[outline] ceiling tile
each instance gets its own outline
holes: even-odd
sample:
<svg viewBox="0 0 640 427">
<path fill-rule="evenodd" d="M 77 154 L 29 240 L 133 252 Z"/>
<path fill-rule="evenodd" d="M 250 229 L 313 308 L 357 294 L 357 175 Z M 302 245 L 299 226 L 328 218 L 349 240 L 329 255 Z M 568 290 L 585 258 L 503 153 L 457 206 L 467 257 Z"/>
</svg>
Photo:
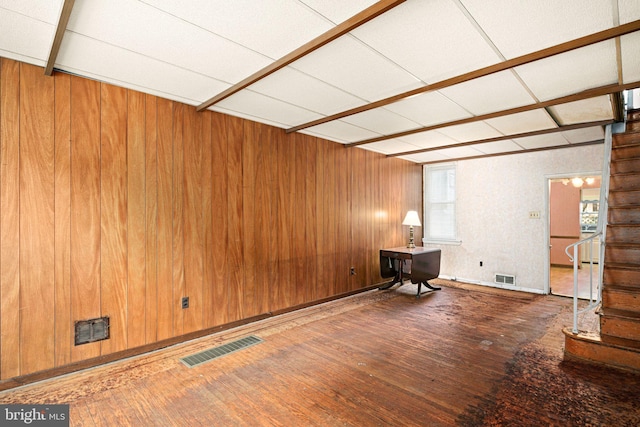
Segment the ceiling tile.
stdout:
<svg viewBox="0 0 640 427">
<path fill-rule="evenodd" d="M 421 153 L 404 156 L 398 156 L 398 158 L 418 163 L 431 162 L 437 162 L 450 159 L 452 158 L 439 152 L 427 152 L 425 153 Z"/>
<path fill-rule="evenodd" d="M 508 109 L 534 103 L 534 99 L 511 71 L 504 71 L 469 81 L 446 88 L 439 91 L 441 93 L 475 115 L 479 115 Z"/>
<path fill-rule="evenodd" d="M 556 118 L 561 125 L 566 125 L 596 121 L 613 119 L 613 113 L 611 101 L 609 96 L 602 96 L 558 105 L 549 108 L 550 113 Z"/>
<path fill-rule="evenodd" d="M 290 67 L 286 67 L 249 86 L 251 90 L 298 106 L 323 115 L 332 114 L 364 104 L 363 100 Z"/>
<path fill-rule="evenodd" d="M 412 151 L 418 149 L 418 147 L 412 145 L 397 139 L 390 139 L 392 140 L 387 140 L 360 146 L 362 148 L 369 150 L 374 151 L 385 154 L 393 154 L 403 152 Z"/>
<path fill-rule="evenodd" d="M 342 121 L 364 128 L 383 135 L 389 135 L 408 130 L 419 128 L 421 125 L 387 109 L 379 108 L 345 117 Z"/>
<path fill-rule="evenodd" d="M 485 120 L 486 124 L 487 123 L 505 135 L 511 135 L 525 132 L 554 128 L 558 126 L 544 109 L 533 110 Z"/>
<path fill-rule="evenodd" d="M 483 153 L 477 150 L 471 146 L 466 146 L 464 147 L 458 147 L 439 150 L 438 153 L 450 158 L 458 158 L 471 157 L 483 155 Z"/>
<path fill-rule="evenodd" d="M 340 120 L 334 121 L 314 126 L 301 131 L 303 133 L 324 138 L 333 141 L 344 143 L 348 143 L 360 141 L 380 136 L 381 135 L 354 125 L 345 122 Z"/>
<path fill-rule="evenodd" d="M 499 62 L 500 58 L 485 41 L 481 35 L 454 2 L 447 0 L 430 0 L 405 2 L 372 21 L 353 31 L 354 35 L 425 82 L 432 83 Z"/>
<path fill-rule="evenodd" d="M 297 0 L 263 0 L 259 1 L 247 0 L 145 0 L 146 3 L 188 22 L 192 23 L 217 35 L 276 60 L 291 52 L 332 28 L 335 25 Z"/>
<path fill-rule="evenodd" d="M 617 0 L 618 8 L 620 19 L 619 17 L 620 24 L 624 24 L 640 19 L 640 3 L 636 0 Z"/>
<path fill-rule="evenodd" d="M 358 13 L 376 3 L 376 0 L 351 0 L 347 1 L 341 0 L 299 0 L 335 24 L 340 24 Z"/>
<path fill-rule="evenodd" d="M 437 131 L 428 131 L 400 137 L 398 139 L 419 148 L 429 148 L 456 144 L 460 142 L 453 139 Z"/>
<path fill-rule="evenodd" d="M 49 54 L 49 49 L 54 35 L 55 29 L 54 25 L 43 22 L 13 11 L 4 9 L 0 9 L 0 55 L 5 57 L 24 61 L 31 64 L 42 65 L 47 61 Z"/>
<path fill-rule="evenodd" d="M 4 13 L 1 9 L 4 9 L 15 12 L 25 17 L 29 17 L 35 20 L 54 25 L 58 22 L 62 6 L 64 0 L 49 0 L 45 1 L 39 0 L 22 0 L 18 1 L 14 0 L 0 0 L 0 16 Z"/>
<path fill-rule="evenodd" d="M 518 151 L 522 150 L 522 148 L 512 140 L 504 140 L 502 141 L 498 141 L 487 143 L 473 145 L 473 148 L 483 153 L 488 154 L 496 154 L 509 152 Z"/>
<path fill-rule="evenodd" d="M 481 122 L 475 122 L 438 129 L 439 132 L 459 142 L 465 142 L 490 138 L 502 136 L 502 134 L 495 129 L 484 122 L 480 121 Z"/>
<path fill-rule="evenodd" d="M 562 132 L 562 134 L 568 142 L 573 144 L 577 143 L 590 142 L 604 139 L 604 130 L 602 126 L 596 126 L 592 127 L 567 131 Z"/>
<path fill-rule="evenodd" d="M 622 67 L 623 83 L 631 83 L 640 81 L 640 32 L 634 33 L 621 37 L 621 47 Z"/>
<path fill-rule="evenodd" d="M 568 145 L 568 141 L 560 134 L 557 133 L 553 134 L 538 135 L 529 137 L 513 139 L 516 143 L 526 149 L 532 149 L 548 147 Z"/>
<path fill-rule="evenodd" d="M 533 62 L 516 68 L 517 73 L 540 101 L 553 99 L 579 92 L 592 88 L 617 83 L 617 66 L 614 40 L 606 41 Z"/>
<path fill-rule="evenodd" d="M 385 108 L 403 116 L 424 126 L 428 126 L 460 119 L 471 117 L 471 114 L 438 92 L 430 92 L 407 98 L 403 100 L 386 106 Z"/>
<path fill-rule="evenodd" d="M 364 99 L 371 101 L 377 100 L 422 86 L 421 82 L 403 69 L 361 42 L 352 37 L 347 35 L 328 44 L 293 63 L 292 67 Z"/>
<path fill-rule="evenodd" d="M 609 28 L 614 25 L 611 0 L 547 0 L 525 1 L 501 0 L 460 0 L 461 4 L 465 7 L 504 56 L 508 59 L 539 50 Z"/>
</svg>

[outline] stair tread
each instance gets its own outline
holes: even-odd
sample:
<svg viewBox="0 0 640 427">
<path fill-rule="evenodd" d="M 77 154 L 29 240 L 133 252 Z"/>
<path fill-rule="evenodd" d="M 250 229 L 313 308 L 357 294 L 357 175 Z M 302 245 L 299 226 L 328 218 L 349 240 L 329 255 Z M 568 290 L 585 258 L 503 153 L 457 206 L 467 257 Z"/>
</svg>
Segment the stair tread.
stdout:
<svg viewBox="0 0 640 427">
<path fill-rule="evenodd" d="M 640 322 L 640 311 L 635 311 L 606 307 L 601 308 L 602 317 L 609 317 L 624 318 L 626 319 Z"/>
<path fill-rule="evenodd" d="M 612 268 L 620 270 L 631 270 L 640 271 L 640 264 L 618 263 L 610 261 L 605 261 L 605 265 L 604 268 Z"/>
<path fill-rule="evenodd" d="M 609 284 L 605 283 L 602 289 L 602 293 L 612 292 L 617 293 L 640 294 L 640 287 L 635 287 L 627 285 Z"/>
</svg>

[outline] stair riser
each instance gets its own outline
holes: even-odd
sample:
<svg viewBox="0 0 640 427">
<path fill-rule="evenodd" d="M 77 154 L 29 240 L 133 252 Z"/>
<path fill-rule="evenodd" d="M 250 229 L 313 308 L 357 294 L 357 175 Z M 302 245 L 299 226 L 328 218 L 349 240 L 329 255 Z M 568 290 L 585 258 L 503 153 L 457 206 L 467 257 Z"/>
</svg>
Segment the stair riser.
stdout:
<svg viewBox="0 0 640 427">
<path fill-rule="evenodd" d="M 640 248 L 631 248 L 625 247 L 623 248 L 619 247 L 605 246 L 605 260 L 608 262 L 622 263 L 626 264 L 637 265 L 640 267 Z"/>
<path fill-rule="evenodd" d="M 565 359 L 574 359 L 616 366 L 625 369 L 630 369 L 636 371 L 640 371 L 640 357 L 637 351 L 608 346 L 597 341 L 593 342 L 585 341 L 571 338 L 569 335 L 565 335 Z"/>
<path fill-rule="evenodd" d="M 611 174 L 630 173 L 636 172 L 640 173 L 640 159 L 626 159 L 624 160 L 620 160 L 611 162 L 610 170 L 611 169 Z"/>
<path fill-rule="evenodd" d="M 612 141 L 612 148 L 613 146 L 612 155 L 612 159 L 614 154 L 614 153 L 620 149 L 619 147 L 636 145 L 640 143 L 640 133 L 625 133 L 623 134 L 617 134 L 613 136 Z M 630 156 L 633 157 L 638 157 L 636 156 Z"/>
<path fill-rule="evenodd" d="M 609 207 L 608 216 L 608 224 L 640 224 L 640 209 L 635 209 L 613 208 Z"/>
<path fill-rule="evenodd" d="M 619 317 L 610 317 L 603 315 L 600 319 L 601 334 L 608 335 L 625 339 L 640 340 L 640 319 L 625 318 Z"/>
<path fill-rule="evenodd" d="M 609 206 L 611 207 L 631 205 L 638 205 L 640 208 L 640 191 L 619 191 L 617 192 L 610 192 L 609 197 Z"/>
<path fill-rule="evenodd" d="M 640 110 L 631 110 L 627 112 L 627 119 L 628 121 L 635 120 L 640 120 Z"/>
<path fill-rule="evenodd" d="M 636 158 L 640 157 L 640 145 L 635 145 L 631 146 L 627 146 L 620 148 L 613 148 L 611 154 L 611 159 L 614 160 Z"/>
<path fill-rule="evenodd" d="M 626 122 L 625 132 L 636 132 L 640 130 L 640 121 L 635 119 Z"/>
<path fill-rule="evenodd" d="M 640 289 L 640 270 L 632 270 L 620 269 L 608 268 L 605 264 L 604 273 L 604 285 L 603 289 L 610 285 L 614 286 L 615 285 L 637 288 Z"/>
<path fill-rule="evenodd" d="M 624 243 L 633 244 L 640 244 L 640 226 L 631 226 L 609 225 L 607 228 L 607 242 L 620 244 Z"/>
<path fill-rule="evenodd" d="M 640 174 L 625 174 L 627 175 L 613 176 L 610 179 L 610 189 L 615 191 L 616 190 L 622 190 L 629 191 L 640 190 Z"/>
<path fill-rule="evenodd" d="M 636 293 L 624 290 L 620 290 L 613 288 L 607 288 L 606 285 L 603 289 L 602 298 L 603 307 L 629 311 L 636 311 L 640 310 L 640 288 L 638 293 Z"/>
</svg>

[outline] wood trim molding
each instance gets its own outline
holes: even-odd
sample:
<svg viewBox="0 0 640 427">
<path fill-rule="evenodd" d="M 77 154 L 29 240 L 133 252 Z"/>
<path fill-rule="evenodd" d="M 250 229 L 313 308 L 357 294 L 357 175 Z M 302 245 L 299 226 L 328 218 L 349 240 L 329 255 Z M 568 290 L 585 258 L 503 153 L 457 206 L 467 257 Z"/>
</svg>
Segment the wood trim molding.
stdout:
<svg viewBox="0 0 640 427">
<path fill-rule="evenodd" d="M 506 70 L 532 62 L 604 41 L 640 30 L 640 19 L 632 22 L 595 33 L 547 48 L 511 59 L 444 80 L 374 102 L 293 127 L 285 131 L 289 133 L 342 118 L 348 116 L 384 106 L 401 100 L 408 97 L 441 89 Z"/>
<path fill-rule="evenodd" d="M 59 19 L 47 62 L 45 68 L 45 75 L 51 76 L 53 72 L 53 68 L 67 27 L 69 18 L 71 14 L 75 1 L 76 0 L 64 0 Z"/>
<path fill-rule="evenodd" d="M 513 139 L 554 133 L 597 126 L 605 126 L 614 122 L 612 120 L 599 121 L 582 123 L 562 126 L 554 128 L 533 131 L 490 138 L 447 145 L 427 148 L 404 152 L 395 153 L 386 155 L 386 157 L 394 157 L 417 154 L 427 152 L 450 148 L 454 148 L 479 144 Z"/>
<path fill-rule="evenodd" d="M 209 99 L 197 107 L 197 111 L 201 111 L 249 86 L 297 60 L 316 50 L 391 9 L 405 1 L 406 0 L 381 0 L 328 31 L 269 65 L 215 96 Z"/>
<path fill-rule="evenodd" d="M 346 144 L 345 147 L 352 147 L 381 141 L 419 133 L 451 126 L 465 124 L 489 119 L 533 110 L 586 99 L 606 95 L 625 90 L 640 87 L 640 81 L 620 85 L 616 84 L 603 86 L 586 90 L 581 92 L 545 101 L 514 108 L 467 118 L 438 124 L 373 138 Z"/>
</svg>

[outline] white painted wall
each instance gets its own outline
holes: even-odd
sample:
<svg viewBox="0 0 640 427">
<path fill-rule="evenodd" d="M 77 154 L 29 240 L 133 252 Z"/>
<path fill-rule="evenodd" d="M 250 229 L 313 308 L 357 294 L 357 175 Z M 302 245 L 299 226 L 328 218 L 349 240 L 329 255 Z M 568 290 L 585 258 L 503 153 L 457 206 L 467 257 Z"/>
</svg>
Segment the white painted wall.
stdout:
<svg viewBox="0 0 640 427">
<path fill-rule="evenodd" d="M 531 292 L 544 293 L 548 275 L 548 178 L 595 172 L 602 170 L 603 144 L 577 148 L 543 151 L 534 153 L 503 156 L 457 162 L 456 182 L 457 190 L 457 221 L 460 245 L 424 244 L 428 247 L 442 248 L 441 277 L 478 284 L 517 289 Z M 496 273 L 516 276 L 516 287 L 494 284 L 494 278 Z M 541 219 L 529 219 L 529 211 L 540 211 Z"/>
</svg>

